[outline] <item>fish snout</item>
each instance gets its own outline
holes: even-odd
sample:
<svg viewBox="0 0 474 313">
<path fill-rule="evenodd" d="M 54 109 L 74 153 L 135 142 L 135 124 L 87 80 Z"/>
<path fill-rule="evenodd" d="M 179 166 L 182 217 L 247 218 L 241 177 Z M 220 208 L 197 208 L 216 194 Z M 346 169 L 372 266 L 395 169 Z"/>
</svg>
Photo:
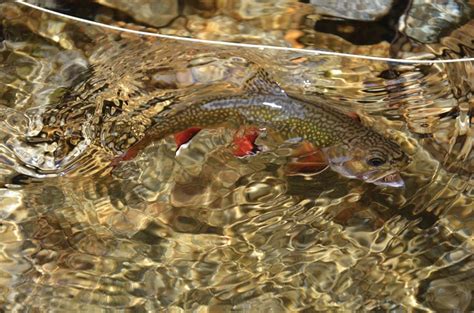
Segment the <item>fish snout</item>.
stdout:
<svg viewBox="0 0 474 313">
<path fill-rule="evenodd" d="M 381 175 L 374 175 L 374 177 L 368 177 L 364 179 L 365 181 L 381 186 L 390 187 L 401 188 L 405 186 L 405 183 L 403 179 L 398 171 L 392 171 L 394 172 L 385 173 Z"/>
</svg>

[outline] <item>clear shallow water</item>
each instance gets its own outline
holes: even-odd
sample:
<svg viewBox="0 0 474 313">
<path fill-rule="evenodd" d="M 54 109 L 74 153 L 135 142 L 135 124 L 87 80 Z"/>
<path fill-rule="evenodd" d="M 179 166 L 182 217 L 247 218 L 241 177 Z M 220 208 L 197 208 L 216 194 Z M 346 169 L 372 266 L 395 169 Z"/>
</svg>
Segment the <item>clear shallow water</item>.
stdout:
<svg viewBox="0 0 474 313">
<path fill-rule="evenodd" d="M 128 308 L 136 310 L 255 311 L 347 311 L 472 310 L 473 159 L 472 154 L 472 62 L 412 65 L 299 53 L 199 45 L 115 32 L 60 19 L 16 4 L 2 4 L 3 38 L 0 69 L 1 207 L 1 302 L 5 310 L 84 310 L 97 311 Z M 112 169 L 109 162 L 144 134 L 165 107 L 189 103 L 198 95 L 216 97 L 230 90 L 241 91 L 245 78 L 263 67 L 284 89 L 350 112 L 357 111 L 366 124 L 400 143 L 413 160 L 402 174 L 407 186 L 403 189 L 383 188 L 342 177 L 328 169 L 318 174 L 288 176 L 285 171 L 291 145 L 276 146 L 267 138 L 258 139 L 273 149 L 250 158 L 240 159 L 232 156 L 230 144 L 234 130 L 221 128 L 202 131 L 178 155 L 171 137 L 148 146 L 137 158 Z M 316 13 L 310 5 L 283 1 L 278 7 L 223 8 L 219 10 L 184 8 L 187 28 L 177 19 L 169 25 L 153 25 L 161 32 L 225 40 L 308 47 L 385 56 L 405 57 L 413 54 L 444 59 L 472 56 L 472 23 L 460 18 L 453 31 L 436 39 L 404 38 L 409 43 L 397 51 L 396 42 L 354 43 L 339 36 L 312 30 L 304 21 Z M 120 17 L 118 11 L 81 12 L 114 24 Z M 288 24 L 281 16 L 296 6 L 301 17 Z M 209 21 L 206 28 L 189 29 L 195 20 Z M 291 40 L 296 30 L 306 35 L 297 40 Z M 309 45 L 303 38 L 315 38 Z"/>
</svg>

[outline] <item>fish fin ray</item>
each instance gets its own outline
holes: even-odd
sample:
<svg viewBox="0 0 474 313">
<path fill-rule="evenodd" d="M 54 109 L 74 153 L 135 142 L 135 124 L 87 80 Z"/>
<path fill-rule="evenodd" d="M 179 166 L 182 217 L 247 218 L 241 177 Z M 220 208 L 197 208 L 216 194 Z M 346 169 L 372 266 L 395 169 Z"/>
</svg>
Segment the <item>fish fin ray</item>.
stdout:
<svg viewBox="0 0 474 313">
<path fill-rule="evenodd" d="M 312 144 L 307 142 L 303 142 L 295 149 L 292 155 L 291 161 L 286 165 L 286 173 L 289 175 L 293 175 L 303 173 L 316 173 L 320 172 L 324 170 L 328 167 L 328 163 L 324 154 L 322 150 L 313 146 Z"/>
<path fill-rule="evenodd" d="M 201 132 L 201 128 L 197 127 L 192 127 L 182 131 L 174 134 L 174 137 L 177 148 L 178 149 L 184 144 L 188 143 L 200 130 Z"/>
<path fill-rule="evenodd" d="M 259 151 L 258 146 L 254 143 L 259 135 L 259 129 L 255 127 L 246 127 L 236 133 L 233 140 L 234 147 L 233 154 L 238 157 L 243 157 L 255 154 Z"/>
</svg>

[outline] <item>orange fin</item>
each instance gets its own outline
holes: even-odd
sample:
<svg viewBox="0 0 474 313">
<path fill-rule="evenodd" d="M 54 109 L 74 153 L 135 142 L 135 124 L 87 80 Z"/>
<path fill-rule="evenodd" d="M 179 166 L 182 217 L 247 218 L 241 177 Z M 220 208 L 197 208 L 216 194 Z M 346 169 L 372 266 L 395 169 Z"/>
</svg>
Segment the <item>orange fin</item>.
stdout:
<svg viewBox="0 0 474 313">
<path fill-rule="evenodd" d="M 139 153 L 142 150 L 150 143 L 150 139 L 146 136 L 130 147 L 122 154 L 111 161 L 111 166 L 115 167 L 123 161 L 128 161 L 134 159 Z M 178 148 L 189 141 L 202 129 L 197 127 L 193 127 L 177 133 L 174 136 L 175 141 Z"/>
<path fill-rule="evenodd" d="M 114 167 L 118 166 L 121 162 L 131 160 L 135 158 L 138 154 L 138 150 L 129 149 L 121 155 L 114 158 L 111 162 L 111 166 Z"/>
<path fill-rule="evenodd" d="M 311 144 L 307 142 L 303 142 L 299 147 L 294 150 L 292 161 L 287 164 L 286 170 L 289 175 L 293 174 L 302 173 L 314 173 L 319 172 L 325 169 L 328 165 L 327 161 L 322 151 L 316 148 Z"/>
<path fill-rule="evenodd" d="M 237 132 L 233 139 L 234 147 L 233 153 L 235 156 L 242 157 L 254 154 L 258 151 L 258 147 L 254 144 L 259 134 L 259 129 L 254 127 L 243 128 L 243 134 L 239 134 L 242 132 Z"/>
<path fill-rule="evenodd" d="M 197 127 L 196 127 L 192 127 L 180 132 L 179 132 L 174 135 L 174 137 L 176 144 L 178 150 L 183 144 L 189 143 L 188 142 L 202 129 Z"/>
<path fill-rule="evenodd" d="M 128 148 L 125 152 L 120 155 L 116 157 L 111 161 L 111 165 L 114 167 L 118 166 L 119 163 L 123 161 L 128 161 L 134 159 L 139 153 L 142 150 L 147 146 L 148 142 L 146 136 Z"/>
</svg>

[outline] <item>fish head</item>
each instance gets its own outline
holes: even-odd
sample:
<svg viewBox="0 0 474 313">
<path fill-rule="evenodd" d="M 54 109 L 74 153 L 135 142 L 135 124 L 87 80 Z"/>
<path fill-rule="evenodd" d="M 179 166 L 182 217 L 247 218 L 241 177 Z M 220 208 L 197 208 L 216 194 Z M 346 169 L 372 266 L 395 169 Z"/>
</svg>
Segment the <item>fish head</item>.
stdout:
<svg viewBox="0 0 474 313">
<path fill-rule="evenodd" d="M 366 182 L 381 186 L 394 187 L 404 187 L 404 181 L 400 175 L 401 170 L 409 163 L 409 158 L 397 143 L 378 134 L 370 131 L 369 134 L 360 137 L 356 137 L 337 145 L 326 148 L 323 150 L 330 166 L 333 170 L 346 177 L 360 179 Z"/>
</svg>

